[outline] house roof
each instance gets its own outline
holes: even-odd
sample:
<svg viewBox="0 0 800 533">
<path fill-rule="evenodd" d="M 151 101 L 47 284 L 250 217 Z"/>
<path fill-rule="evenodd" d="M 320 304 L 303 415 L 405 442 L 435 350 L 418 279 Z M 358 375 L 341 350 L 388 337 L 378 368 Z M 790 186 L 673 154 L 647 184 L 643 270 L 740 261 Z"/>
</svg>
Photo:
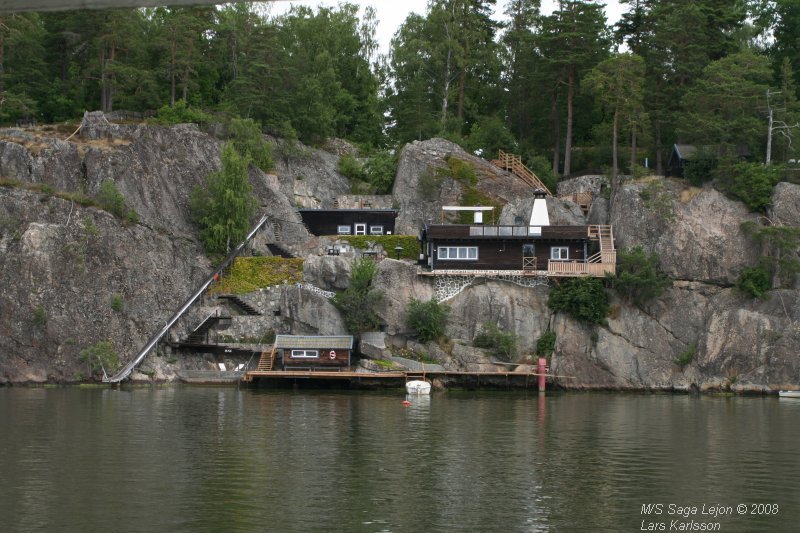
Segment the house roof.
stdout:
<svg viewBox="0 0 800 533">
<path fill-rule="evenodd" d="M 697 151 L 697 147 L 695 145 L 683 144 L 674 144 L 673 149 L 677 155 L 679 159 L 686 160 L 691 159 L 695 155 Z"/>
<path fill-rule="evenodd" d="M 342 349 L 353 350 L 353 336 L 314 336 L 292 335 L 277 335 L 275 341 L 275 347 L 278 349 Z"/>
<path fill-rule="evenodd" d="M 302 209 L 296 209 L 301 215 L 306 213 L 311 214 L 321 213 L 332 214 L 350 213 L 373 214 L 385 214 L 397 216 L 399 213 L 399 209 L 376 209 L 372 208 L 354 209 L 345 208 L 327 209 Z"/>
</svg>

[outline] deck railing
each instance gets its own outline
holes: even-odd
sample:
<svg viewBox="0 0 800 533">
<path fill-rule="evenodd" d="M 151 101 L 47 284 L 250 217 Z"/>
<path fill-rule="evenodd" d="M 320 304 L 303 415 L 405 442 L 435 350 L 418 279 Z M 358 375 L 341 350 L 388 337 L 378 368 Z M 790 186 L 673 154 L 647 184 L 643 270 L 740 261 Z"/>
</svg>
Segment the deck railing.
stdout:
<svg viewBox="0 0 800 533">
<path fill-rule="evenodd" d="M 615 264 L 611 263 L 590 263 L 567 261 L 556 261 L 550 260 L 548 263 L 548 275 L 555 276 L 584 276 L 603 277 L 607 274 L 615 274 Z"/>
</svg>

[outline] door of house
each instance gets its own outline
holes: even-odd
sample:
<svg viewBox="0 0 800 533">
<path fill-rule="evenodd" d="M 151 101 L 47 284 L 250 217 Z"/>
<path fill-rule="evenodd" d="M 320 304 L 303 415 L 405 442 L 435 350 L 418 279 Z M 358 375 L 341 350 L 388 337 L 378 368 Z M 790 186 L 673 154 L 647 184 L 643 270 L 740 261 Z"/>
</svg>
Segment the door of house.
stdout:
<svg viewBox="0 0 800 533">
<path fill-rule="evenodd" d="M 526 243 L 522 245 L 522 270 L 536 270 L 536 266 L 535 245 L 532 243 Z"/>
<path fill-rule="evenodd" d="M 354 228 L 355 226 L 355 230 L 354 234 L 357 235 L 366 235 L 367 224 L 365 223 L 355 223 Z"/>
</svg>

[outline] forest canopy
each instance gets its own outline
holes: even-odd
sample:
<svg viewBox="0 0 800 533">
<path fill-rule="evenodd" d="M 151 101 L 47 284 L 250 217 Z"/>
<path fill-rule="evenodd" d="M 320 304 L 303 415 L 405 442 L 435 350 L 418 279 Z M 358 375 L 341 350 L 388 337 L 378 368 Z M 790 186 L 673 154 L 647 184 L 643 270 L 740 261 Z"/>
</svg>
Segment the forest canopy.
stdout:
<svg viewBox="0 0 800 533">
<path fill-rule="evenodd" d="M 764 162 L 768 141 L 767 128 L 770 111 L 775 129 L 770 149 L 772 161 L 782 163 L 799 158 L 787 135 L 798 132 L 800 64 L 800 2 L 793 0 L 733 2 L 726 0 L 622 0 L 626 11 L 618 22 L 610 25 L 599 2 L 560 0 L 553 13 L 543 14 L 539 0 L 511 0 L 504 3 L 504 22 L 498 22 L 496 0 L 431 0 L 424 15 L 411 14 L 395 33 L 388 55 L 378 55 L 375 11 L 345 2 L 334 8 L 295 7 L 280 17 L 263 16 L 253 4 L 37 13 L 0 14 L 0 125 L 34 121 L 45 123 L 77 120 L 85 110 L 145 112 L 182 104 L 211 115 L 252 119 L 266 132 L 318 145 L 330 137 L 346 138 L 369 150 L 395 147 L 412 140 L 441 135 L 488 157 L 501 147 L 522 154 L 526 161 L 548 162 L 555 176 L 598 167 L 631 174 L 646 161 L 662 173 L 672 144 L 683 143 L 709 147 L 719 153 L 752 153 L 752 161 Z"/>
</svg>

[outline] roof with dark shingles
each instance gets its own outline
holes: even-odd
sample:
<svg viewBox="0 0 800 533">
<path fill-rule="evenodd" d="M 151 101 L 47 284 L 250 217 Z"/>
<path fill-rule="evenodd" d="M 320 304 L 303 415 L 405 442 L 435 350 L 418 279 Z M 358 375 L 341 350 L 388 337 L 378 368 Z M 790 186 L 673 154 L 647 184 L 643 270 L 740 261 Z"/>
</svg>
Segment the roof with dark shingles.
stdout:
<svg viewBox="0 0 800 533">
<path fill-rule="evenodd" d="M 275 346 L 278 349 L 343 349 L 352 350 L 353 346 L 353 336 L 313 336 L 291 335 L 276 335 Z"/>
</svg>

